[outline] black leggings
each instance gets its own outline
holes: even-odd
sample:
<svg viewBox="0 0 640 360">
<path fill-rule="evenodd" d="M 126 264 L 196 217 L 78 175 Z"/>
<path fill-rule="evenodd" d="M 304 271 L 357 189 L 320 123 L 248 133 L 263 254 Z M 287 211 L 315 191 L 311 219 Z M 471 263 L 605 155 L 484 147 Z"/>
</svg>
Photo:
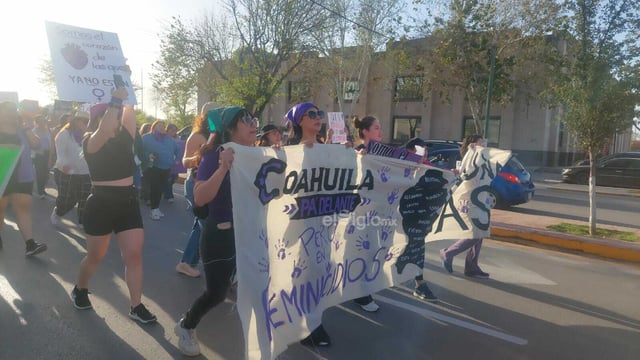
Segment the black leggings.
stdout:
<svg viewBox="0 0 640 360">
<path fill-rule="evenodd" d="M 234 233 L 233 229 L 221 230 L 217 228 L 217 221 L 209 218 L 205 221 L 200 239 L 200 248 L 202 261 L 204 266 L 204 270 L 206 283 L 206 288 L 203 294 L 197 298 L 185 315 L 183 325 L 187 329 L 194 329 L 206 313 L 214 307 L 224 301 L 231 284 L 236 267 Z"/>
<path fill-rule="evenodd" d="M 169 174 L 171 169 L 160 169 L 156 167 L 152 167 L 145 170 L 144 175 L 144 179 L 147 181 L 145 185 L 148 185 L 149 189 L 150 208 L 155 209 L 159 207 L 159 205 L 163 191 L 165 190 Z"/>
</svg>

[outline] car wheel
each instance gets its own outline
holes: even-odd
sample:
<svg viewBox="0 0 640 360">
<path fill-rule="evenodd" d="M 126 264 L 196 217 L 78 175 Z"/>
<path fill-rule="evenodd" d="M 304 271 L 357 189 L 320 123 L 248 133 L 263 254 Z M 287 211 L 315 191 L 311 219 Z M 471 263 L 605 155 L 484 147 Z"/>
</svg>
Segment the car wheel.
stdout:
<svg viewBox="0 0 640 360">
<path fill-rule="evenodd" d="M 499 209 L 504 207 L 500 199 L 499 195 L 495 189 L 491 188 L 488 192 L 488 194 L 487 201 L 489 206 L 493 209 L 493 208 L 497 208 Z"/>
<path fill-rule="evenodd" d="M 576 175 L 576 183 L 579 184 L 583 185 L 587 185 L 589 181 L 589 174 L 584 172 Z"/>
</svg>

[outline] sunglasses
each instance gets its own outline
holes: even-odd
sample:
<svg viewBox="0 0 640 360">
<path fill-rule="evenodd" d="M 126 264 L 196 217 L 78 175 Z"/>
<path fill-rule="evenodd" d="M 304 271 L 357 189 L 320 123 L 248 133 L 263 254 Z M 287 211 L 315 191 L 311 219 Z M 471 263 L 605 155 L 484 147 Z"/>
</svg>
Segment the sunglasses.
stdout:
<svg viewBox="0 0 640 360">
<path fill-rule="evenodd" d="M 309 111 L 302 116 L 307 115 L 311 120 L 316 119 L 316 117 L 319 117 L 320 119 L 324 119 L 325 115 L 325 112 L 320 110 L 319 111 L 315 111 L 311 110 L 313 111 Z"/>
<path fill-rule="evenodd" d="M 252 116 L 248 113 L 245 113 L 240 119 L 240 121 L 244 122 L 247 125 L 251 127 L 253 127 L 257 126 L 258 122 L 258 119 Z"/>
</svg>

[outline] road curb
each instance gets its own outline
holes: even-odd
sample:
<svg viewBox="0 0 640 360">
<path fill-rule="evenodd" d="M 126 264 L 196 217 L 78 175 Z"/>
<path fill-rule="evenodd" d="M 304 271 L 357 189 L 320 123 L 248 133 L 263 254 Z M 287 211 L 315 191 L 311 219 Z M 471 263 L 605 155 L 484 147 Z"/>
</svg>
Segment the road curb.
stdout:
<svg viewBox="0 0 640 360">
<path fill-rule="evenodd" d="M 621 196 L 630 197 L 636 198 L 636 197 L 640 198 L 640 190 L 634 189 L 622 189 L 608 190 L 596 189 L 596 194 L 603 195 Z M 552 185 L 548 185 L 547 189 L 556 190 L 560 190 L 576 192 L 581 192 L 588 193 L 588 187 L 585 189 L 581 189 L 573 188 L 566 186 L 561 185 L 563 184 L 554 184 Z"/>
<path fill-rule="evenodd" d="M 491 236 L 496 236 L 507 242 L 509 238 L 513 238 L 531 241 L 541 244 L 567 249 L 574 250 L 607 258 L 632 262 L 640 263 L 640 244 L 631 243 L 615 240 L 608 240 L 572 235 L 564 234 L 556 232 L 501 223 L 492 223 L 491 230 Z"/>
</svg>

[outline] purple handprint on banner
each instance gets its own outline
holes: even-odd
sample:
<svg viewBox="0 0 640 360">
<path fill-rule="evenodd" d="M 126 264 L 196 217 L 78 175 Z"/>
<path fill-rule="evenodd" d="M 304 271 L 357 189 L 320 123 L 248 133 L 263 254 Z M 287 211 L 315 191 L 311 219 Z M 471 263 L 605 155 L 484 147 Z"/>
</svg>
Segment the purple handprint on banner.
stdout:
<svg viewBox="0 0 640 360">
<path fill-rule="evenodd" d="M 390 239 L 392 231 L 393 231 L 392 227 L 387 225 L 384 225 L 380 227 L 380 239 L 382 242 L 386 242 L 389 238 Z M 392 221 L 394 220 L 389 218 L 388 221 Z"/>
<path fill-rule="evenodd" d="M 289 244 L 287 240 L 281 239 L 280 238 L 274 246 L 277 252 L 276 255 L 279 260 L 285 260 L 288 255 L 291 255 L 291 252 L 288 251 L 287 248 Z"/>
<path fill-rule="evenodd" d="M 268 248 L 268 238 L 265 230 L 264 229 L 260 231 L 259 240 L 261 240 L 264 244 L 265 248 Z"/>
<path fill-rule="evenodd" d="M 385 256 L 385 262 L 386 262 L 390 261 L 399 256 L 401 250 L 399 248 L 393 247 L 389 249 L 388 249 L 387 253 Z"/>
<path fill-rule="evenodd" d="M 260 261 L 258 263 L 259 268 L 259 272 L 264 273 L 269 273 L 270 267 L 269 260 L 263 257 L 262 257 Z"/>
<path fill-rule="evenodd" d="M 391 205 L 398 199 L 399 195 L 399 188 L 395 188 L 392 192 L 388 194 L 387 202 Z"/>
<path fill-rule="evenodd" d="M 306 260 L 302 259 L 303 260 L 299 259 L 298 260 L 294 260 L 293 265 L 293 270 L 291 276 L 294 280 L 298 278 L 302 275 L 303 271 L 307 269 L 306 262 Z"/>
<path fill-rule="evenodd" d="M 369 250 L 371 247 L 371 243 L 368 239 L 368 237 L 363 238 L 362 235 L 361 237 L 360 235 L 358 240 L 356 240 L 356 247 L 359 251 L 364 250 Z"/>
<path fill-rule="evenodd" d="M 382 168 L 377 170 L 377 171 L 380 176 L 381 181 L 384 183 L 388 182 L 389 178 L 387 175 L 387 173 L 391 171 L 391 168 L 387 166 L 385 166 Z"/>
</svg>

